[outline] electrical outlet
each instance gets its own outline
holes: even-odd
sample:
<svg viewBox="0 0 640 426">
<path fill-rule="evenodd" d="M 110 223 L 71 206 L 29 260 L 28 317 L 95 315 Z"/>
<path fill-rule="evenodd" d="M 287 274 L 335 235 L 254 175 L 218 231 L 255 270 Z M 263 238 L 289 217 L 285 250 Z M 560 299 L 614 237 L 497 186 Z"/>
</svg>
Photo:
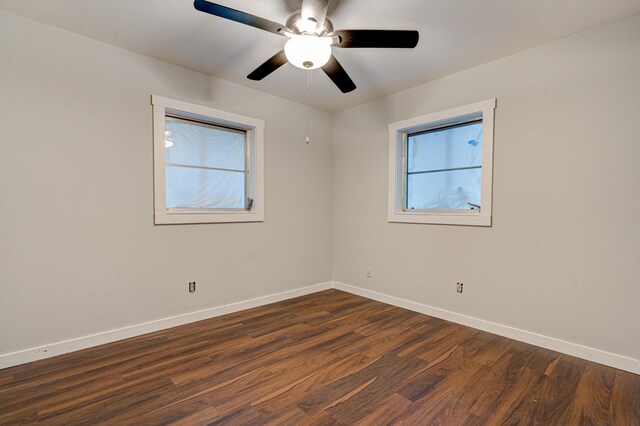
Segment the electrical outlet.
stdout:
<svg viewBox="0 0 640 426">
<path fill-rule="evenodd" d="M 366 271 L 365 272 L 366 278 L 372 278 L 373 276 L 373 268 L 371 267 L 366 267 Z"/>
<path fill-rule="evenodd" d="M 460 282 L 457 282 L 456 285 L 457 293 L 462 293 L 463 291 L 463 286 L 464 284 Z"/>
<path fill-rule="evenodd" d="M 193 282 L 189 282 L 189 284 L 188 289 L 190 293 L 194 293 L 196 290 L 196 283 L 195 281 Z"/>
</svg>

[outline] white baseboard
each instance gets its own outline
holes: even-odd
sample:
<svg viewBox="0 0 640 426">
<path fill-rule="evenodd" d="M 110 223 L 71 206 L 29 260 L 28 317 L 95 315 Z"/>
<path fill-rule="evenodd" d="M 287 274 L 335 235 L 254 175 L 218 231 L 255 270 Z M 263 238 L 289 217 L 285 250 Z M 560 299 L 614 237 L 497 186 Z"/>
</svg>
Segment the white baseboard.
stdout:
<svg viewBox="0 0 640 426">
<path fill-rule="evenodd" d="M 332 281 L 301 288 L 242 301 L 170 317 L 90 335 L 6 354 L 0 355 L 0 369 L 30 362 L 100 345 L 165 329 L 189 323 L 280 301 L 332 288 Z"/>
<path fill-rule="evenodd" d="M 616 368 L 640 375 L 640 360 L 635 359 L 593 348 L 520 329 L 434 307 L 381 293 L 334 281 L 333 288 L 385 303 L 435 317 L 527 343 Z"/>
<path fill-rule="evenodd" d="M 338 282 L 328 282 L 283 292 L 161 319 L 126 327 L 10 353 L 0 355 L 0 369 L 51 357 L 161 330 L 189 323 L 309 294 L 333 288 L 382 302 L 506 337 L 630 372 L 640 375 L 640 360 L 635 359 L 520 329 L 430 306 L 374 291 Z"/>
</svg>

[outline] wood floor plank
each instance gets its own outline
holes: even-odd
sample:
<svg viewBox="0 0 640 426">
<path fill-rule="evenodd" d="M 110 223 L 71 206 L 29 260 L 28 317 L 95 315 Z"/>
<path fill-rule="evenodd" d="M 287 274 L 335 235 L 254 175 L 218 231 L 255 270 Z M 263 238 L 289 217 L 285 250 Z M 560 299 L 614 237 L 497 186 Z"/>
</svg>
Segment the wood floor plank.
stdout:
<svg viewBox="0 0 640 426">
<path fill-rule="evenodd" d="M 576 390 L 584 372 L 584 367 L 566 360 L 562 357 L 551 374 L 545 377 L 538 396 L 538 402 L 534 422 L 541 424 L 569 424 L 569 406 L 574 399 Z"/>
<path fill-rule="evenodd" d="M 299 409 L 297 403 L 301 396 L 322 388 L 333 382 L 363 369 L 374 362 L 361 354 L 354 354 L 322 369 L 298 382 L 291 384 L 294 386 L 288 386 L 280 391 L 277 395 L 271 395 L 263 400 L 254 401 L 252 404 L 267 412 L 276 413 L 282 410 L 282 407 L 295 407 Z"/>
<path fill-rule="evenodd" d="M 639 376 L 626 372 L 617 370 L 612 394 L 612 398 L 609 415 L 611 424 L 622 424 L 632 426 L 640 426 L 640 380 Z"/>
<path fill-rule="evenodd" d="M 615 371 L 600 365 L 588 363 L 578 385 L 575 395 L 569 407 L 568 423 L 573 424 L 591 424 L 604 425 L 609 424 L 609 411 L 615 379 Z"/>
<path fill-rule="evenodd" d="M 469 391 L 472 384 L 477 385 L 482 374 L 487 367 L 476 363 L 465 356 L 465 352 L 462 347 L 458 347 L 445 362 L 440 365 L 438 374 L 445 376 L 434 385 L 428 383 L 428 387 L 420 394 L 420 398 L 416 399 L 412 408 L 402 415 L 401 419 L 407 424 L 431 424 L 440 416 L 448 410 L 456 408 L 461 399 L 469 400 L 474 397 L 480 396 Z M 467 417 L 472 417 L 471 412 Z"/>
<path fill-rule="evenodd" d="M 120 421 L 121 425 L 162 424 L 182 425 L 207 424 L 220 418 L 220 413 L 215 409 L 213 405 L 215 401 L 212 397 L 207 395 L 187 400 L 183 402 L 151 411 L 141 416 L 130 416 L 129 419 Z"/>
<path fill-rule="evenodd" d="M 476 424 L 482 419 L 486 418 L 489 413 L 489 409 L 498 399 L 505 385 L 504 378 L 508 376 L 509 367 L 513 359 L 512 355 L 504 352 L 498 359 L 494 361 L 490 367 L 487 364 L 477 363 L 474 358 L 473 363 L 479 366 L 464 390 L 461 391 L 457 399 L 449 402 L 445 408 L 434 418 L 434 422 L 440 424 L 458 424 L 467 422 Z"/>
<path fill-rule="evenodd" d="M 0 370 L 0 424 L 103 425 L 203 425 L 207 424 L 252 425 L 334 425 L 437 424 L 500 425 L 505 424 L 640 425 L 640 376 L 628 373 L 336 290 L 329 290 L 116 342 L 36 362 Z"/>
<path fill-rule="evenodd" d="M 394 392 L 385 395 L 384 399 L 370 408 L 370 413 L 361 417 L 357 421 L 358 424 L 368 426 L 390 425 L 396 423 L 402 413 L 409 409 L 413 405 L 410 401 Z"/>
<path fill-rule="evenodd" d="M 302 396 L 297 404 L 300 408 L 308 414 L 312 414 L 333 406 L 338 403 L 340 399 L 371 382 L 383 371 L 391 368 L 400 358 L 393 354 L 387 354 L 366 367 L 348 376 L 342 378 L 326 386 Z"/>
<path fill-rule="evenodd" d="M 384 368 L 363 387 L 338 404 L 333 405 L 326 409 L 331 416 L 340 422 L 347 424 L 355 424 L 361 419 L 370 415 L 383 403 L 387 401 L 393 390 L 407 378 L 423 367 L 426 363 L 418 358 L 401 358 L 396 355 L 390 354 L 394 356 L 394 363 L 388 368 Z"/>
</svg>

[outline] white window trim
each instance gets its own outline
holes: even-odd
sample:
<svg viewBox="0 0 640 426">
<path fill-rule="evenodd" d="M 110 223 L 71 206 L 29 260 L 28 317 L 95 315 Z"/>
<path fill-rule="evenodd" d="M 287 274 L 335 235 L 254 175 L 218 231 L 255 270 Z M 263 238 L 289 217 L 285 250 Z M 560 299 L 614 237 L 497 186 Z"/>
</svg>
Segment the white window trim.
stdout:
<svg viewBox="0 0 640 426">
<path fill-rule="evenodd" d="M 494 111 L 496 104 L 496 98 L 463 106 L 396 122 L 389 124 L 389 182 L 388 205 L 388 222 L 461 225 L 484 226 L 491 226 L 492 210 L 493 143 Z M 482 114 L 483 125 L 482 136 L 482 180 L 481 184 L 482 206 L 480 211 L 471 210 L 467 211 L 407 211 L 402 209 L 402 169 L 404 161 L 402 154 L 402 148 L 406 140 L 407 134 L 438 125 L 449 121 L 478 113 Z"/>
<path fill-rule="evenodd" d="M 152 95 L 151 100 L 153 107 L 154 168 L 154 216 L 155 224 L 227 223 L 232 222 L 264 222 L 264 121 L 178 100 Z M 252 153 L 250 166 L 253 192 L 253 205 L 250 211 L 229 210 L 185 209 L 176 210 L 166 208 L 166 158 L 165 135 L 165 117 L 168 109 L 187 115 L 199 117 L 214 124 L 220 124 L 246 130 L 249 147 Z"/>
</svg>

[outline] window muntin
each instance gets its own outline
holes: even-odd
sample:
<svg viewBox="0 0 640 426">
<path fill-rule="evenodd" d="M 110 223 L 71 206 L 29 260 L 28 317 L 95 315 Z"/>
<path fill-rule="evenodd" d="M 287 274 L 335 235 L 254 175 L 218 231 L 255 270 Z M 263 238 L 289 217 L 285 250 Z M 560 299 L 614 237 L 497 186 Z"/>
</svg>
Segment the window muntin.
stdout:
<svg viewBox="0 0 640 426">
<path fill-rule="evenodd" d="M 407 134 L 406 142 L 403 146 L 407 153 L 403 156 L 406 160 L 403 182 L 406 186 L 403 208 L 407 210 L 425 210 L 429 209 L 446 210 L 479 210 L 481 205 L 482 161 L 482 119 L 473 119 L 466 122 L 424 130 Z"/>
<path fill-rule="evenodd" d="M 244 174 L 207 169 L 167 166 L 166 176 L 167 182 L 167 194 L 166 201 L 168 209 L 244 209 L 246 204 Z"/>
<path fill-rule="evenodd" d="M 166 208 L 171 209 L 248 209 L 251 197 L 247 195 L 248 155 L 247 132 L 167 115 L 165 120 L 166 170 Z"/>
</svg>

